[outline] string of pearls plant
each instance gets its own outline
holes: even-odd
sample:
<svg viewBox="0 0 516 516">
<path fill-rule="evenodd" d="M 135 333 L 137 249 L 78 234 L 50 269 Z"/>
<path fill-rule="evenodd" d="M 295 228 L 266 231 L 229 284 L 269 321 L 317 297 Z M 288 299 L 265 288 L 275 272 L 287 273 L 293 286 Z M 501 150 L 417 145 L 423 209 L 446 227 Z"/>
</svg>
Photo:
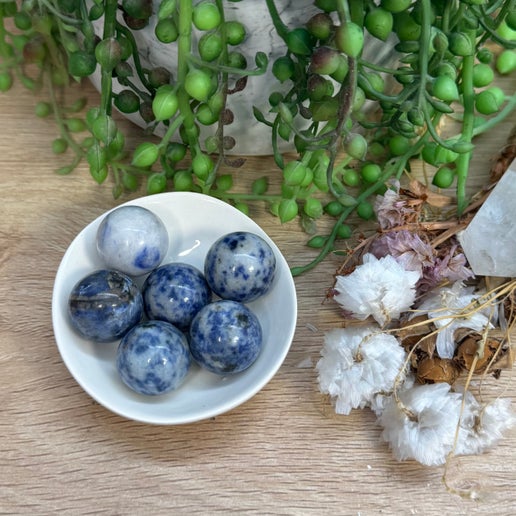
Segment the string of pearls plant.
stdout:
<svg viewBox="0 0 516 516">
<path fill-rule="evenodd" d="M 70 162 L 57 173 L 70 174 L 82 160 L 87 160 L 92 178 L 100 184 L 110 178 L 115 198 L 143 187 L 148 195 L 168 190 L 201 192 L 223 199 L 246 211 L 250 202 L 263 202 L 285 223 L 298 218 L 309 235 L 308 245 L 320 251 L 311 263 L 291 269 L 294 276 L 313 268 L 335 249 L 338 239 L 350 238 L 352 231 L 346 220 L 354 213 L 367 221 L 375 216 L 370 196 L 385 192 L 389 181 L 409 170 L 411 160 L 419 157 L 436 168 L 433 184 L 440 188 L 455 187 L 459 214 L 467 207 L 466 186 L 469 164 L 474 154 L 474 138 L 506 117 L 516 107 L 516 95 L 491 84 L 497 74 L 511 74 L 516 70 L 516 13 L 514 0 L 314 0 L 313 10 L 299 27 L 286 25 L 276 0 L 263 0 L 275 31 L 282 43 L 281 55 L 272 59 L 259 49 L 251 62 L 240 50 L 249 34 L 236 9 L 253 11 L 259 2 L 246 0 L 44 0 L 0 1 L 0 91 L 8 91 L 15 78 L 34 91 L 47 86 L 49 98 L 36 104 L 37 116 L 54 115 L 60 135 L 53 142 L 54 153 L 71 153 Z M 261 124 L 267 129 L 282 185 L 278 191 L 271 191 L 266 177 L 256 177 L 248 193 L 234 193 L 231 168 L 241 166 L 245 159 L 231 155 L 236 139 L 226 133 L 236 116 L 227 99 L 244 94 L 254 79 L 272 71 L 267 109 L 256 108 L 248 124 Z M 59 102 L 58 89 L 99 72 L 101 97 L 97 106 L 86 108 L 82 100 L 66 107 Z M 147 68 L 142 59 L 146 49 L 138 47 L 138 34 L 151 25 L 156 42 L 178 49 L 173 71 L 163 67 Z M 129 149 L 113 115 L 114 108 L 125 114 L 137 113 L 147 127 L 136 149 Z M 393 41 L 395 64 L 389 67 L 365 58 L 364 47 L 371 40 Z M 449 115 L 458 122 L 456 134 L 443 138 L 436 127 Z M 333 229 L 327 234 L 318 234 L 316 220 L 325 216 L 334 218 Z M 287 142 L 298 155 L 287 160 L 282 150 Z M 150 133 L 160 134 L 158 143 L 149 137 Z"/>
</svg>

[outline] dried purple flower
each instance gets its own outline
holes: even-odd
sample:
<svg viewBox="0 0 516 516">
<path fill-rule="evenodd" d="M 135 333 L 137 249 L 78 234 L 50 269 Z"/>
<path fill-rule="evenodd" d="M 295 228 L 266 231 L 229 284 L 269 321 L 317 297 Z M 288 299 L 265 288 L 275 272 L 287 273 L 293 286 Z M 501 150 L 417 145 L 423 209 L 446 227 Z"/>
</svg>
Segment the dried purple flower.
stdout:
<svg viewBox="0 0 516 516">
<path fill-rule="evenodd" d="M 434 264 L 434 251 L 431 245 L 423 241 L 418 234 L 405 230 L 399 230 L 386 233 L 377 238 L 372 244 L 369 251 L 378 258 L 390 255 L 407 270 L 422 273 L 425 267 L 432 267 Z"/>
<path fill-rule="evenodd" d="M 454 283 L 458 281 L 463 281 L 474 276 L 473 272 L 467 265 L 466 259 L 463 253 L 456 253 L 459 246 L 453 245 L 446 250 L 446 254 L 435 257 L 434 263 L 429 266 L 424 267 L 422 277 L 417 287 L 418 292 L 426 292 L 445 282 Z"/>
<path fill-rule="evenodd" d="M 375 200 L 374 206 L 374 210 L 379 224 L 382 229 L 390 229 L 405 224 L 409 216 L 415 212 L 412 209 L 407 207 L 407 203 L 405 200 L 401 200 L 399 194 L 399 184 L 395 184 L 396 190 L 388 189 L 383 196 L 378 195 Z"/>
</svg>

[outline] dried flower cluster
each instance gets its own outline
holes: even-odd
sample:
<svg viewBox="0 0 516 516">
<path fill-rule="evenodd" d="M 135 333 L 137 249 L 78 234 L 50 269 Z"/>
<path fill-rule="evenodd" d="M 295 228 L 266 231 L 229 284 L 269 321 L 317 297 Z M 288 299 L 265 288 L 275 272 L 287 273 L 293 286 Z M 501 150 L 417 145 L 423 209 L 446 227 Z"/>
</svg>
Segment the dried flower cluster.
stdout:
<svg viewBox="0 0 516 516">
<path fill-rule="evenodd" d="M 336 274 L 332 296 L 342 309 L 345 325 L 326 334 L 317 368 L 320 391 L 332 398 L 337 414 L 349 414 L 352 409 L 367 407 L 374 411 L 383 430 L 382 437 L 389 445 L 396 460 L 412 459 L 429 466 L 444 464 L 450 455 L 479 454 L 496 444 L 504 432 L 516 424 L 516 416 L 508 399 L 500 398 L 488 403 L 480 404 L 470 390 L 473 376 L 491 374 L 498 378 L 503 360 L 511 362 L 509 331 L 514 323 L 514 302 L 516 282 L 509 282 L 488 291 L 474 276 L 454 235 L 459 224 L 423 222 L 429 194 L 419 183 L 412 183 L 409 190 L 401 190 L 398 184 L 377 199 L 375 208 L 380 230 L 361 243 Z"/>
<path fill-rule="evenodd" d="M 351 274 L 346 276 L 337 276 L 335 290 L 335 300 L 346 310 L 352 313 L 354 318 L 364 320 L 371 315 L 381 327 L 393 318 L 398 318 L 402 313 L 410 308 L 416 299 L 415 285 L 419 278 L 419 274 L 415 271 L 405 270 L 402 264 L 390 255 L 377 259 L 373 254 L 366 254 L 363 258 L 363 264 Z"/>
</svg>

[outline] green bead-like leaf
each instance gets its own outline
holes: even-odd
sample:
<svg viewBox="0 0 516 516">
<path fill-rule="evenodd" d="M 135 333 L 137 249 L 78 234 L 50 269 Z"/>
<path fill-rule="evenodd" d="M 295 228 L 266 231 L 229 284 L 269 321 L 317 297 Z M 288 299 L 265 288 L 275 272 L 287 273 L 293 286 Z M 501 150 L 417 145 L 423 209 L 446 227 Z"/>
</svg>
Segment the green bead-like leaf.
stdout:
<svg viewBox="0 0 516 516">
<path fill-rule="evenodd" d="M 257 121 L 265 124 L 270 126 L 271 125 L 272 125 L 265 117 L 264 115 L 257 107 L 253 106 L 253 114 Z"/>
<path fill-rule="evenodd" d="M 95 70 L 97 62 L 94 54 L 93 54 L 80 50 L 74 52 L 69 55 L 68 64 L 68 68 L 69 72 L 72 76 L 79 77 L 85 77 L 91 75 Z"/>
<path fill-rule="evenodd" d="M 112 117 L 104 114 L 100 114 L 95 120 L 91 126 L 92 132 L 96 139 L 107 145 L 111 143 L 115 137 L 117 132 L 117 128 L 116 123 Z"/>
<path fill-rule="evenodd" d="M 266 69 L 268 65 L 268 60 L 269 62 L 267 55 L 263 52 L 257 52 L 255 56 L 255 63 L 257 67 L 261 70 L 265 70 Z"/>
<path fill-rule="evenodd" d="M 314 37 L 320 40 L 325 40 L 329 38 L 331 34 L 333 27 L 333 20 L 328 14 L 324 13 L 317 13 L 309 19 L 306 25 L 308 32 Z"/>
<path fill-rule="evenodd" d="M 311 57 L 310 68 L 313 73 L 324 75 L 330 75 L 336 72 L 340 65 L 342 55 L 336 49 L 326 46 L 320 46 L 314 50 Z"/>
<path fill-rule="evenodd" d="M 284 82 L 288 80 L 294 75 L 295 71 L 295 64 L 293 60 L 288 56 L 281 56 L 275 60 L 272 65 L 272 72 L 275 78 L 281 82 Z"/>
<path fill-rule="evenodd" d="M 323 213 L 323 209 L 322 204 L 320 200 L 315 198 L 310 198 L 306 200 L 306 201 L 303 207 L 303 212 L 311 218 L 316 219 L 321 217 Z"/>
<path fill-rule="evenodd" d="M 496 60 L 496 68 L 499 73 L 503 75 L 508 75 L 516 70 L 516 51 L 508 49 L 499 54 Z"/>
<path fill-rule="evenodd" d="M 178 170 L 175 174 L 173 178 L 174 189 L 177 191 L 190 191 L 193 186 L 193 178 L 191 172 L 187 170 Z"/>
<path fill-rule="evenodd" d="M 95 142 L 88 150 L 86 154 L 86 158 L 90 168 L 90 173 L 91 171 L 93 176 L 97 175 L 99 170 L 103 169 L 106 165 L 107 161 L 107 156 L 105 148 L 100 145 L 99 142 Z"/>
<path fill-rule="evenodd" d="M 251 188 L 254 195 L 261 195 L 265 194 L 268 188 L 268 180 L 266 176 L 259 178 L 254 181 Z"/>
<path fill-rule="evenodd" d="M 208 155 L 204 153 L 199 153 L 192 159 L 192 169 L 195 176 L 202 180 L 206 180 L 214 167 L 214 163 L 212 159 Z"/>
<path fill-rule="evenodd" d="M 457 85 L 455 81 L 448 76 L 442 75 L 435 79 L 432 88 L 433 95 L 438 99 L 442 101 L 447 102 L 453 101 L 459 99 L 459 93 Z"/>
<path fill-rule="evenodd" d="M 133 192 L 137 190 L 139 185 L 139 181 L 137 176 L 128 172 L 124 171 L 122 175 L 122 183 L 125 189 L 129 191 Z"/>
<path fill-rule="evenodd" d="M 360 134 L 356 133 L 350 135 L 347 139 L 345 143 L 345 149 L 348 155 L 353 158 L 362 160 L 365 157 L 367 150 L 368 145 L 366 139 Z"/>
<path fill-rule="evenodd" d="M 121 46 L 115 38 L 108 38 L 99 42 L 95 48 L 95 56 L 97 61 L 104 70 L 109 71 L 113 70 L 121 60 Z"/>
<path fill-rule="evenodd" d="M 372 204 L 368 201 L 363 201 L 357 206 L 356 211 L 358 216 L 365 220 L 369 220 L 373 218 L 374 216 L 374 208 Z"/>
<path fill-rule="evenodd" d="M 314 122 L 320 122 L 335 119 L 339 108 L 339 102 L 338 98 L 334 97 L 326 97 L 321 101 L 317 101 L 311 102 L 310 109 L 312 113 L 312 118 Z"/>
<path fill-rule="evenodd" d="M 345 207 L 349 207 L 356 206 L 357 202 L 356 198 L 348 194 L 344 193 L 339 196 L 338 201 L 341 204 Z"/>
<path fill-rule="evenodd" d="M 287 34 L 286 41 L 289 51 L 295 54 L 303 56 L 307 56 L 311 55 L 314 43 L 314 39 L 311 35 L 306 29 L 302 28 L 296 28 L 291 31 Z"/>
<path fill-rule="evenodd" d="M 112 140 L 107 147 L 107 151 L 109 159 L 114 159 L 121 155 L 125 145 L 125 136 L 121 131 L 117 131 L 115 136 Z"/>
<path fill-rule="evenodd" d="M 166 151 L 166 155 L 167 159 L 171 161 L 172 163 L 176 163 L 182 160 L 186 155 L 187 148 L 184 144 L 177 142 L 172 142 L 168 144 Z"/>
<path fill-rule="evenodd" d="M 465 154 L 473 151 L 474 147 L 475 147 L 473 143 L 465 141 L 459 141 L 454 144 L 453 145 L 453 151 L 459 154 Z"/>
<path fill-rule="evenodd" d="M 287 124 L 291 124 L 293 120 L 293 116 L 291 111 L 288 107 L 288 106 L 281 102 L 278 106 L 278 111 L 280 115 L 282 120 Z"/>
<path fill-rule="evenodd" d="M 67 175 L 71 173 L 75 168 L 75 166 L 73 165 L 67 165 L 57 169 L 55 172 L 59 175 Z"/>
<path fill-rule="evenodd" d="M 222 174 L 217 177 L 216 182 L 217 189 L 224 192 L 229 190 L 232 188 L 233 184 L 233 179 L 231 174 Z"/>
<path fill-rule="evenodd" d="M 206 31 L 214 29 L 219 26 L 222 20 L 222 17 L 216 4 L 213 2 L 205 0 L 199 3 L 194 7 L 192 21 L 196 28 L 202 31 Z"/>
<path fill-rule="evenodd" d="M 147 180 L 146 190 L 149 195 L 158 194 L 156 193 L 161 193 L 165 190 L 166 186 L 166 176 L 162 173 L 154 173 L 149 176 Z"/>
<path fill-rule="evenodd" d="M 358 57 L 362 51 L 364 43 L 364 36 L 363 29 L 358 25 L 352 22 L 349 22 L 337 27 L 335 35 L 335 43 L 340 51 L 353 58 Z"/>
<path fill-rule="evenodd" d="M 194 69 L 189 72 L 186 76 L 184 86 L 187 93 L 193 98 L 199 101 L 206 101 L 209 95 L 212 85 L 211 79 L 209 75 L 203 71 Z"/>
<path fill-rule="evenodd" d="M 350 238 L 352 234 L 352 230 L 350 226 L 346 224 L 340 224 L 337 229 L 337 237 L 342 239 L 346 239 Z"/>
<path fill-rule="evenodd" d="M 157 160 L 159 156 L 159 149 L 157 145 L 153 143 L 149 142 L 145 142 L 138 145 L 134 152 L 132 161 L 132 165 L 139 167 L 146 168 L 152 166 Z"/>
<path fill-rule="evenodd" d="M 327 236 L 317 235 L 313 237 L 307 242 L 307 246 L 315 249 L 319 249 L 323 247 L 326 243 L 328 238 Z"/>
<path fill-rule="evenodd" d="M 364 24 L 370 34 L 383 41 L 385 41 L 392 31 L 393 25 L 393 17 L 391 12 L 380 7 L 373 9 L 367 13 Z"/>
<path fill-rule="evenodd" d="M 170 119 L 177 112 L 179 104 L 176 93 L 171 85 L 165 85 L 158 88 L 158 89 L 152 103 L 152 109 L 156 120 L 161 121 Z"/>
<path fill-rule="evenodd" d="M 177 0 L 162 0 L 159 6 L 157 15 L 159 20 L 163 20 L 170 17 L 175 13 L 177 2 Z"/>
<path fill-rule="evenodd" d="M 283 199 L 280 203 L 278 209 L 278 215 L 282 223 L 288 222 L 292 220 L 297 216 L 298 212 L 298 205 L 295 199 Z"/>
<path fill-rule="evenodd" d="M 460 56 L 469 56 L 474 54 L 475 48 L 474 42 L 472 40 L 467 34 L 460 32 L 455 32 L 450 35 L 449 40 L 449 48 L 451 52 L 455 55 Z"/>
<path fill-rule="evenodd" d="M 475 98 L 475 106 L 478 112 L 484 115 L 490 115 L 498 112 L 503 103 L 504 98 L 503 94 L 499 88 L 495 87 L 491 87 L 478 93 Z"/>
<path fill-rule="evenodd" d="M 285 167 L 283 171 L 283 176 L 285 185 L 291 186 L 295 186 L 300 185 L 304 180 L 305 176 L 307 172 L 307 168 L 302 162 L 298 161 L 290 161 Z"/>
<path fill-rule="evenodd" d="M 90 173 L 93 178 L 98 184 L 102 184 L 105 180 L 107 178 L 108 172 L 108 166 L 104 166 L 99 169 L 94 170 L 90 168 Z"/>
</svg>

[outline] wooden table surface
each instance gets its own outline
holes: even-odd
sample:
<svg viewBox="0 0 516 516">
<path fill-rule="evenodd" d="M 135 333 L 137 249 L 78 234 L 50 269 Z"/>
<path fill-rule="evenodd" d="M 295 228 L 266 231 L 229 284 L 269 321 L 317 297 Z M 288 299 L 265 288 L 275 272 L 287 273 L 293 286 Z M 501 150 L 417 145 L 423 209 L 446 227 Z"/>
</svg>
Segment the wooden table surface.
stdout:
<svg viewBox="0 0 516 516">
<path fill-rule="evenodd" d="M 369 410 L 355 411 L 349 416 L 335 416 L 329 403 L 319 394 L 315 369 L 325 331 L 342 323 L 336 304 L 322 303 L 339 260 L 333 256 L 315 270 L 296 279 L 298 306 L 297 328 L 292 348 L 278 373 L 263 390 L 243 405 L 214 419 L 181 426 L 154 426 L 125 420 L 96 403 L 79 387 L 63 363 L 55 343 L 51 320 L 51 297 L 55 273 L 66 248 L 81 229 L 106 210 L 130 198 L 113 200 L 110 185 L 96 186 L 84 165 L 67 177 L 59 177 L 52 171 L 66 162 L 52 154 L 49 144 L 56 135 L 53 121 L 37 119 L 33 114 L 35 98 L 19 86 L 0 96 L 0 278 L 0 382 L 2 397 L 0 408 L 0 514 L 210 514 L 221 513 L 366 515 L 371 514 L 516 514 L 516 431 L 508 434 L 498 447 L 482 456 L 452 459 L 448 474 L 450 486 L 471 486 L 478 496 L 473 501 L 451 493 L 443 481 L 444 468 L 426 468 L 414 462 L 398 463 L 392 457 Z M 296 222 L 283 225 L 256 207 L 251 215 L 273 238 L 291 265 L 301 265 L 310 255 Z M 503 132 L 486 138 L 482 155 L 477 155 L 474 166 L 483 171 L 504 142 Z M 245 179 L 274 169 L 270 158 L 250 158 L 239 173 Z M 505 373 L 506 396 L 516 398 L 510 373 Z M 96 102 L 97 94 L 86 84 L 75 95 L 85 94 Z M 125 122 L 121 124 L 134 135 L 139 131 Z"/>
</svg>

